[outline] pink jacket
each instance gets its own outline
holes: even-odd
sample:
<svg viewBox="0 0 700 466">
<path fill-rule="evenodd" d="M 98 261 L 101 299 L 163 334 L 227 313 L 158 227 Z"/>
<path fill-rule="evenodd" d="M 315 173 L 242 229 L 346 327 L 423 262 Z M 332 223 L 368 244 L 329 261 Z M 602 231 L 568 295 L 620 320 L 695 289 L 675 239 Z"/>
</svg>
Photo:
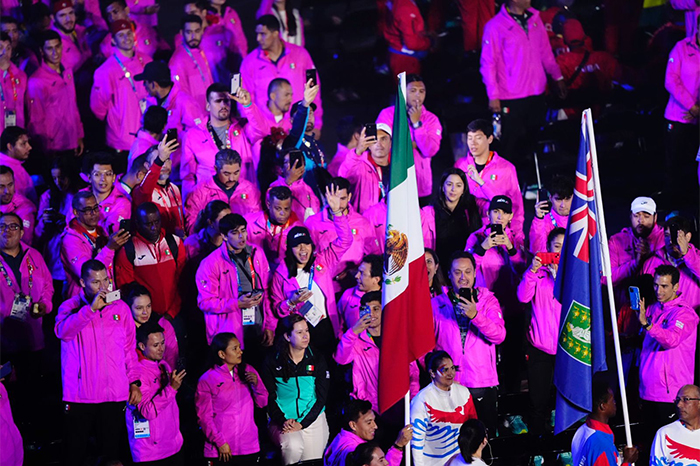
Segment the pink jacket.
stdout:
<svg viewBox="0 0 700 466">
<path fill-rule="evenodd" d="M 348 153 L 354 149 L 349 149 L 345 146 L 337 142 L 337 148 L 336 152 L 331 161 L 328 165 L 328 170 L 331 175 L 337 177 L 341 166 L 345 160 Z"/>
<path fill-rule="evenodd" d="M 352 244 L 352 233 L 347 215 L 334 218 L 334 225 L 338 236 L 327 248 L 321 249 L 317 246 L 314 264 L 314 282 L 318 285 L 325 297 L 326 309 L 326 314 L 331 320 L 335 335 L 340 336 L 342 331 L 336 305 L 333 279 L 341 270 L 341 258 Z M 282 262 L 273 274 L 271 295 L 273 309 L 278 318 L 282 318 L 301 308 L 301 303 L 291 307 L 288 300 L 300 287 L 297 281 L 296 277 L 290 278 L 286 265 Z"/>
<path fill-rule="evenodd" d="M 432 177 L 431 160 L 437 153 L 440 147 L 442 136 L 442 127 L 437 116 L 424 107 L 420 119 L 421 126 L 416 129 L 411 125 L 409 129 L 414 146 L 413 150 L 418 190 L 419 197 L 430 196 L 432 193 L 433 184 Z M 383 123 L 393 127 L 395 108 L 392 106 L 382 110 L 377 118 L 377 123 Z"/>
<path fill-rule="evenodd" d="M 323 466 L 345 466 L 347 456 L 355 450 L 361 444 L 366 442 L 355 434 L 345 429 L 341 429 L 338 435 L 332 441 L 324 453 Z M 386 452 L 385 458 L 390 466 L 398 466 L 402 463 L 403 453 L 393 446 Z"/>
<path fill-rule="evenodd" d="M 200 377 L 195 396 L 195 405 L 200 424 L 206 439 L 204 449 L 204 458 L 218 458 L 218 448 L 227 442 L 231 450 L 232 455 L 244 455 L 256 453 L 260 451 L 258 440 L 258 430 L 254 420 L 254 406 L 264 408 L 268 401 L 268 392 L 256 370 L 251 366 L 246 366 L 245 370 L 256 375 L 258 381 L 256 385 L 251 386 L 239 378 L 236 367 L 233 371 L 233 377 L 225 364 L 208 370 Z"/>
<path fill-rule="evenodd" d="M 131 201 L 117 188 L 115 183 L 113 190 L 105 199 L 98 203 L 102 210 L 99 224 L 108 235 L 109 235 L 119 230 L 119 222 L 123 219 L 130 219 L 132 210 Z M 90 186 L 84 190 L 91 190 Z"/>
<path fill-rule="evenodd" d="M 375 240 L 375 247 L 382 253 L 384 252 L 386 239 L 386 230 L 387 208 L 385 200 L 382 200 L 365 211 L 363 215 L 370 223 L 374 231 Z"/>
<path fill-rule="evenodd" d="M 158 14 L 150 13 L 149 15 L 145 10 L 146 8 L 157 4 L 157 0 L 127 0 L 127 6 L 128 6 L 133 20 L 138 24 L 142 24 L 154 27 L 158 26 Z"/>
<path fill-rule="evenodd" d="M 167 364 L 169 368 L 177 368 L 177 361 L 179 357 L 179 349 L 177 337 L 174 328 L 165 316 L 163 316 L 158 319 L 158 324 L 163 330 L 165 345 L 163 360 Z M 143 354 L 137 346 L 136 350 L 139 361 L 144 359 Z"/>
<path fill-rule="evenodd" d="M 134 462 L 138 463 L 156 461 L 169 457 L 179 452 L 183 444 L 183 439 L 179 426 L 179 411 L 176 399 L 177 391 L 171 387 L 169 383 L 161 389 L 161 375 L 163 370 L 169 374 L 173 369 L 165 362 L 158 362 L 144 359 L 138 362 L 138 368 L 141 374 L 141 384 L 142 400 L 136 407 L 129 405 L 125 413 L 129 444 Z M 151 436 L 144 438 L 134 438 L 134 423 L 136 419 L 144 419 L 148 421 Z"/>
<path fill-rule="evenodd" d="M 86 234 L 82 226 L 77 223 L 77 220 L 73 220 L 66 228 L 61 237 L 60 257 L 66 274 L 67 296 L 73 297 L 79 294 L 81 290 L 80 283 L 80 275 L 82 266 L 87 260 L 94 259 L 98 260 L 106 266 L 109 276 L 114 283 L 114 275 L 113 264 L 115 251 L 105 246 L 99 249 Z"/>
<path fill-rule="evenodd" d="M 0 383 L 0 430 L 3 434 L 0 438 L 0 463 L 4 466 L 22 466 L 24 458 L 23 441 L 20 433 L 14 422 L 8 395 L 4 384 Z"/>
<path fill-rule="evenodd" d="M 250 92 L 254 102 L 260 108 L 264 108 L 268 99 L 267 89 L 271 81 L 276 78 L 286 78 L 291 84 L 293 95 L 293 102 L 302 101 L 306 78 L 305 70 L 317 68 L 305 48 L 284 42 L 284 52 L 275 65 L 258 46 L 244 58 L 240 69 L 243 86 Z M 315 101 L 317 108 L 315 115 L 315 127 L 321 129 L 323 122 L 323 114 L 321 96 L 320 91 Z M 322 83 L 319 77 L 318 84 Z"/>
<path fill-rule="evenodd" d="M 2 128 L 5 129 L 5 111 L 11 111 L 15 112 L 16 120 L 16 126 L 26 128 L 25 113 L 24 104 L 25 106 L 25 97 L 27 90 L 28 81 L 26 73 L 17 67 L 14 63 L 10 62 L 8 70 L 4 71 L 0 70 L 0 86 L 2 90 L 2 97 L 1 101 L 3 110 Z"/>
<path fill-rule="evenodd" d="M 561 314 L 561 305 L 554 297 L 554 279 L 549 271 L 543 266 L 535 274 L 530 270 L 526 271 L 517 289 L 517 297 L 521 303 L 532 303 L 532 313 L 528 336 L 529 341 L 535 348 L 552 355 L 556 355 L 557 344 Z"/>
<path fill-rule="evenodd" d="M 135 30 L 134 34 L 135 42 L 135 47 L 136 51 L 152 58 L 158 50 L 170 50 L 169 46 L 158 34 L 155 28 L 134 20 Z M 118 50 L 113 45 L 113 39 L 111 34 L 107 34 L 100 44 L 100 52 L 104 57 L 108 57 Z"/>
<path fill-rule="evenodd" d="M 19 194 L 31 201 L 34 205 L 38 205 L 38 199 L 32 178 L 23 166 L 23 162 L 20 161 L 9 156 L 4 153 L 0 152 L 0 165 L 6 166 L 12 169 L 14 174 L 15 190 L 16 194 Z"/>
<path fill-rule="evenodd" d="M 180 175 L 183 187 L 183 196 L 186 201 L 189 195 L 197 184 L 209 179 L 215 175 L 215 156 L 219 150 L 207 128 L 207 120 L 203 120 L 200 124 L 186 131 L 182 139 L 183 150 L 180 168 Z M 237 121 L 233 121 L 229 129 L 228 134 L 230 149 L 237 151 L 242 158 L 241 177 L 253 183 L 257 183 L 255 170 L 252 168 L 253 162 L 251 147 L 246 136 L 244 127 Z"/>
<path fill-rule="evenodd" d="M 178 84 L 182 92 L 191 96 L 201 107 L 204 112 L 206 101 L 206 89 L 214 82 L 209 63 L 202 48 L 192 49 L 184 45 L 175 50 L 170 60 L 169 65 L 171 71 L 172 81 Z"/>
<path fill-rule="evenodd" d="M 285 186 L 289 187 L 292 192 L 292 197 L 291 210 L 296 214 L 297 218 L 307 220 L 312 216 L 316 215 L 321 210 L 321 204 L 318 198 L 303 178 L 300 179 L 287 186 L 285 179 L 281 176 L 271 184 L 270 188 L 278 186 Z"/>
<path fill-rule="evenodd" d="M 653 275 L 655 269 L 660 263 L 651 259 L 656 256 L 662 257 L 666 254 L 664 250 L 665 244 L 664 233 L 664 229 L 656 223 L 653 229 L 647 240 L 652 256 L 641 265 L 641 270 L 636 261 L 636 253 L 634 247 L 634 234 L 632 229 L 628 227 L 624 229 L 610 238 L 609 245 L 613 285 L 617 287 L 625 280 L 645 274 L 649 274 Z"/>
<path fill-rule="evenodd" d="M 151 134 L 143 129 L 139 129 L 133 142 L 129 150 L 128 159 L 128 166 L 127 170 L 131 169 L 134 159 L 145 153 L 150 147 L 159 144 L 159 141 L 154 138 Z"/>
<path fill-rule="evenodd" d="M 505 324 L 498 301 L 491 291 L 485 288 L 477 287 L 478 294 L 477 313 L 476 317 L 469 322 L 468 331 L 464 344 L 462 344 L 460 329 L 457 322 L 453 305 L 447 294 L 438 295 L 432 299 L 432 304 L 436 337 L 436 349 L 443 350 L 450 354 L 455 364 L 461 367 L 461 371 L 456 374 L 455 381 L 469 388 L 480 388 L 498 386 L 498 377 L 496 369 L 496 346 L 504 341 L 506 334 Z"/>
<path fill-rule="evenodd" d="M 293 227 L 302 225 L 295 216 L 293 212 L 285 225 L 281 226 L 276 226 L 271 224 L 268 219 L 268 214 L 262 210 L 245 216 L 247 223 L 248 240 L 250 244 L 262 248 L 267 258 L 272 270 L 274 270 L 278 264 L 284 260 L 286 251 L 287 233 Z"/>
<path fill-rule="evenodd" d="M 8 354 L 26 351 L 37 351 L 44 348 L 44 337 L 42 329 L 42 318 L 34 318 L 29 315 L 25 321 L 10 317 L 15 295 L 20 292 L 31 297 L 33 303 L 41 303 L 45 305 L 48 313 L 52 311 L 52 299 L 54 290 L 52 277 L 42 256 L 37 250 L 29 247 L 22 247 L 23 258 L 20 265 L 21 283 L 17 281 L 11 269 L 5 260 L 0 255 L 0 263 L 4 268 L 8 278 L 0 277 L 0 327 L 2 331 L 2 351 Z M 8 280 L 12 284 L 8 286 Z"/>
<path fill-rule="evenodd" d="M 44 63 L 35 72 L 29 80 L 27 95 L 27 107 L 29 119 L 28 131 L 32 136 L 40 139 L 44 148 L 50 151 L 61 151 L 74 149 L 78 147 L 78 140 L 84 137 L 83 127 L 78 110 L 73 73 L 70 69 L 65 69 L 61 75 Z"/>
<path fill-rule="evenodd" d="M 16 213 L 22 220 L 24 234 L 21 241 L 26 245 L 31 246 L 33 243 L 33 238 L 36 220 L 36 205 L 31 202 L 26 198 L 17 193 L 16 193 L 10 203 L 6 204 L 0 204 L 0 213 Z"/>
<path fill-rule="evenodd" d="M 224 11 L 222 20 L 222 24 L 233 33 L 233 42 L 238 53 L 243 57 L 248 53 L 248 43 L 238 14 L 235 9 L 224 5 Z"/>
<path fill-rule="evenodd" d="M 568 226 L 569 217 L 559 215 L 553 209 L 549 213 L 544 215 L 542 219 L 534 217 L 531 224 L 529 234 L 529 249 L 532 254 L 536 254 L 538 252 L 547 252 L 547 238 L 551 231 L 558 227 L 565 228 Z"/>
<path fill-rule="evenodd" d="M 510 16 L 505 5 L 501 9 L 485 26 L 482 41 L 482 50 L 480 71 L 487 91 L 488 98 L 506 100 L 522 98 L 544 94 L 547 83 L 547 75 L 556 80 L 562 79 L 562 74 L 553 54 L 544 25 L 537 10 L 531 8 L 527 11 L 532 14 L 528 20 L 528 33 Z"/>
<path fill-rule="evenodd" d="M 639 391 L 641 399 L 649 401 L 671 403 L 675 397 L 678 391 L 683 385 L 692 383 L 694 379 L 698 318 L 697 314 L 685 301 L 682 297 L 678 297 L 664 304 L 656 303 L 647 308 L 647 320 L 652 323 L 644 338 L 640 359 L 639 371 L 640 383 Z"/>
<path fill-rule="evenodd" d="M 684 119 L 684 114 L 700 100 L 700 62 L 697 57 L 700 53 L 700 48 L 697 44 L 695 36 L 680 40 L 671 51 L 666 69 L 665 88 L 671 94 L 663 116 L 668 120 L 677 122 L 697 124 L 698 119 L 688 120 Z"/>
<path fill-rule="evenodd" d="M 151 58 L 138 52 L 133 57 L 129 58 L 117 51 L 106 60 L 95 72 L 93 85 L 90 97 L 90 108 L 97 118 L 101 120 L 106 120 L 107 126 L 106 135 L 107 145 L 113 149 L 128 151 L 131 147 L 137 132 L 140 128 L 142 116 L 140 102 L 146 98 L 147 94 L 143 85 L 133 80 L 134 76 L 141 73 L 145 65 L 150 62 Z M 126 73 L 122 70 L 122 65 L 126 68 Z M 129 78 L 125 77 L 128 72 Z"/>
<path fill-rule="evenodd" d="M 257 170 L 260 161 L 261 147 L 263 139 L 272 133 L 272 128 L 282 128 L 286 134 L 290 133 L 292 126 L 291 120 L 288 113 L 284 114 L 282 118 L 279 122 L 266 105 L 262 107 L 258 107 L 253 101 L 248 108 L 239 105 L 239 110 L 244 117 L 248 119 L 248 123 L 246 126 L 246 133 L 253 149 L 253 161 L 255 170 Z"/>
<path fill-rule="evenodd" d="M 510 228 L 504 229 L 516 251 L 515 255 L 509 256 L 505 246 L 498 246 L 488 249 L 483 255 L 479 255 L 480 245 L 490 232 L 489 225 L 486 225 L 469 236 L 465 250 L 473 253 L 476 261 L 476 286 L 484 287 L 495 292 L 512 293 L 517 285 L 517 276 L 521 273 L 525 263 L 523 248 L 523 239 L 516 237 Z M 504 280 L 504 269 L 508 270 L 511 280 Z"/>
<path fill-rule="evenodd" d="M 209 344 L 217 333 L 231 332 L 237 335 L 243 349 L 243 322 L 242 311 L 238 306 L 239 293 L 238 274 L 238 268 L 230 258 L 226 241 L 220 247 L 205 258 L 201 263 L 196 274 L 196 280 L 198 288 L 198 306 L 204 314 L 207 340 Z M 251 253 L 255 278 L 255 287 L 265 290 L 261 303 L 264 321 L 262 327 L 266 330 L 274 330 L 278 321 L 273 315 L 270 308 L 270 299 L 267 287 L 270 270 L 266 257 L 261 249 L 253 247 Z"/>
<path fill-rule="evenodd" d="M 677 10 L 685 10 L 685 18 L 686 36 L 689 38 L 695 38 L 696 33 L 698 16 L 700 13 L 700 9 L 695 1 L 696 0 L 670 0 L 672 7 Z"/>
<path fill-rule="evenodd" d="M 121 402 L 128 400 L 130 383 L 140 379 L 140 373 L 135 350 L 135 326 L 128 306 L 120 300 L 108 305 L 100 311 L 94 312 L 86 301 L 82 292 L 61 304 L 56 317 L 55 332 L 61 343 L 63 402 L 86 403 Z"/>
<path fill-rule="evenodd" d="M 359 316 L 360 300 L 365 293 L 360 291 L 357 286 L 351 288 L 344 291 L 337 305 L 338 311 L 342 326 L 343 332 L 353 327 L 355 323 L 359 320 Z"/>
<path fill-rule="evenodd" d="M 38 244 L 44 244 L 42 255 L 45 259 L 54 280 L 66 281 L 66 277 L 64 269 L 60 259 L 60 254 L 62 231 L 54 229 L 52 225 L 44 223 L 42 214 L 38 219 L 35 229 L 35 237 Z M 73 194 L 68 192 L 57 212 L 65 216 L 66 222 L 70 222 L 73 217 L 72 200 Z M 47 190 L 42 194 L 39 205 L 39 212 L 43 212 L 50 207 L 50 199 L 51 191 Z"/>
<path fill-rule="evenodd" d="M 58 33 L 61 38 L 63 47 L 62 62 L 66 68 L 75 72 L 93 55 L 87 41 L 86 28 L 76 23 L 74 32 L 71 36 L 65 33 L 59 28 L 54 26 L 51 28 Z"/>
<path fill-rule="evenodd" d="M 376 204 L 380 201 L 381 191 L 380 185 L 381 179 L 380 169 L 369 161 L 371 157 L 369 150 L 359 156 L 354 150 L 348 152 L 344 161 L 339 170 L 339 176 L 349 179 L 353 191 L 352 204 L 359 213 L 363 213 L 368 209 Z M 385 191 L 388 192 L 388 187 L 384 187 Z"/>
<path fill-rule="evenodd" d="M 497 195 L 507 195 L 513 203 L 513 218 L 511 222 L 511 228 L 522 236 L 524 228 L 524 207 L 516 170 L 513 164 L 493 151 L 493 156 L 483 169 L 480 175 L 484 183 L 481 187 L 467 175 L 467 179 L 470 193 L 475 196 L 484 224 L 488 224 L 488 208 L 491 199 Z M 467 167 L 475 164 L 473 157 L 469 152 L 466 157 L 460 159 L 453 165 L 467 173 Z"/>
<path fill-rule="evenodd" d="M 350 327 L 342 336 L 333 357 L 339 365 L 352 364 L 352 372 L 353 390 L 351 395 L 354 399 L 371 401 L 373 410 L 379 412 L 378 400 L 379 374 L 379 359 L 380 351 L 368 331 L 363 331 L 359 336 Z M 411 395 L 415 396 L 420 390 L 418 367 L 414 360 L 410 365 L 410 385 Z"/>
<path fill-rule="evenodd" d="M 230 205 L 232 212 L 242 215 L 246 215 L 260 211 L 261 207 L 260 200 L 260 193 L 257 186 L 244 179 L 239 179 L 239 182 L 229 199 L 226 194 L 216 183 L 212 177 L 205 181 L 198 184 L 185 203 L 185 221 L 188 234 L 192 234 L 195 222 L 198 215 L 206 206 L 210 202 L 214 200 L 220 200 L 226 202 Z"/>
</svg>

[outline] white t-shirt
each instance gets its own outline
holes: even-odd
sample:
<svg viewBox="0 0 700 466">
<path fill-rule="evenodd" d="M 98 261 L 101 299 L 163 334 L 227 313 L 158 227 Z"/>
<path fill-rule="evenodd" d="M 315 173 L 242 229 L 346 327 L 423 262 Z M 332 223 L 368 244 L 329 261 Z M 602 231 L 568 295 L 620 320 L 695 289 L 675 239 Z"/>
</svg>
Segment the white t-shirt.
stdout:
<svg viewBox="0 0 700 466">
<path fill-rule="evenodd" d="M 314 306 L 323 313 L 324 317 L 327 317 L 326 300 L 324 295 L 319 286 L 315 277 L 313 282 L 311 292 L 312 290 L 313 296 L 309 300 Z M 296 279 L 300 288 L 308 289 L 309 278 L 310 274 L 302 269 L 297 269 L 297 274 Z"/>
<path fill-rule="evenodd" d="M 480 458 L 473 458 L 473 461 L 471 463 L 467 463 L 464 459 L 460 452 L 456 454 L 446 463 L 446 466 L 487 466 L 485 462 Z"/>
<path fill-rule="evenodd" d="M 656 434 L 653 443 L 651 451 L 650 466 L 667 466 L 671 465 L 684 466 L 700 466 L 700 429 L 693 431 L 684 426 L 682 422 L 678 420 L 659 429 Z"/>
</svg>

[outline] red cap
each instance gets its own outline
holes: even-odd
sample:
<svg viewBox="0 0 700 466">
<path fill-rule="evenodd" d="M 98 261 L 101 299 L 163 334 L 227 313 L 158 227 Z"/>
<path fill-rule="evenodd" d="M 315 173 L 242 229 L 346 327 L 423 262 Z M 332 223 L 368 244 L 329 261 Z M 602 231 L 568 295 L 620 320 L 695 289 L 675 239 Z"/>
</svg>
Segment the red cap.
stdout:
<svg viewBox="0 0 700 466">
<path fill-rule="evenodd" d="M 133 32 L 133 26 L 130 21 L 124 20 L 118 20 L 110 24 L 110 31 L 112 35 L 116 35 L 119 32 L 125 30 L 132 30 Z"/>
<path fill-rule="evenodd" d="M 71 8 L 74 6 L 72 0 L 60 0 L 53 3 L 52 12 L 54 15 L 58 13 L 60 11 L 67 8 Z"/>
<path fill-rule="evenodd" d="M 586 35 L 584 30 L 581 24 L 578 20 L 574 19 L 568 19 L 563 26 L 563 34 L 564 42 L 569 45 L 575 42 L 583 43 L 586 39 Z"/>
</svg>

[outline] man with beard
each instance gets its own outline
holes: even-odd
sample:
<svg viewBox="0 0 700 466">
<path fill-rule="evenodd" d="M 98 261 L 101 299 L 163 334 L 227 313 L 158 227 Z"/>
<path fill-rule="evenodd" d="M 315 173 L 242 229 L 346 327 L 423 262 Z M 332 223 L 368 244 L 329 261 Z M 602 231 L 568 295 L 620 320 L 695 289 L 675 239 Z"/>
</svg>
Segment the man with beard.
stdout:
<svg viewBox="0 0 700 466">
<path fill-rule="evenodd" d="M 0 19 L 0 31 L 7 33 L 10 37 L 12 48 L 12 62 L 29 76 L 39 67 L 39 61 L 35 53 L 27 46 L 20 41 L 21 35 L 20 23 L 17 19 L 10 16 L 2 16 Z"/>
<path fill-rule="evenodd" d="M 680 389 L 674 401 L 678 412 L 678 420 L 659 429 L 656 434 L 651 450 L 651 465 L 672 464 L 684 464 L 686 460 L 693 456 L 700 462 L 700 451 L 697 447 L 700 443 L 700 387 L 688 384 Z"/>
<path fill-rule="evenodd" d="M 169 63 L 173 80 L 179 84 L 181 90 L 192 97 L 200 105 L 205 105 L 207 88 L 214 82 L 208 61 L 200 47 L 203 31 L 202 19 L 195 15 L 185 15 L 181 23 L 181 30 L 183 45 L 176 49 Z"/>
<path fill-rule="evenodd" d="M 72 0 L 60 0 L 53 3 L 52 12 L 53 25 L 52 29 L 56 31 L 59 35 L 63 44 L 63 63 L 67 70 L 76 71 L 91 57 L 92 53 L 87 41 L 86 29 L 82 26 L 76 24 L 76 16 L 74 6 Z"/>
<path fill-rule="evenodd" d="M 688 220 L 678 215 L 668 220 L 664 230 L 665 248 L 664 246 L 663 264 L 672 265 L 678 268 L 680 275 L 679 291 L 688 305 L 698 311 L 700 310 L 700 251 L 691 243 L 692 235 L 692 226 Z"/>
<path fill-rule="evenodd" d="M 13 51 L 11 43 L 11 39 L 8 34 L 0 32 L 0 94 L 4 118 L 2 119 L 3 129 L 8 127 L 15 126 L 25 127 L 24 103 L 27 86 L 27 75 L 11 61 Z"/>
</svg>

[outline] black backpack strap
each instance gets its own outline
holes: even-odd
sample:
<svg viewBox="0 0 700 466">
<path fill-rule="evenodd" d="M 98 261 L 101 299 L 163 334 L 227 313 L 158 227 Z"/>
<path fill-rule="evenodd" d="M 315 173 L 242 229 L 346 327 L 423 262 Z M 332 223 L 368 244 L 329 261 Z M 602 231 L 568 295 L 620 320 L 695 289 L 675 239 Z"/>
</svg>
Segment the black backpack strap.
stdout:
<svg viewBox="0 0 700 466">
<path fill-rule="evenodd" d="M 173 257 L 177 263 L 179 251 L 179 245 L 177 241 L 174 236 L 175 235 L 170 234 L 166 234 L 165 237 L 167 243 Z"/>
<path fill-rule="evenodd" d="M 135 260 L 135 247 L 132 240 L 130 240 L 125 243 L 123 247 L 127 258 L 130 263 L 133 264 Z"/>
<path fill-rule="evenodd" d="M 587 63 L 590 57 L 590 53 L 587 49 L 584 54 L 583 58 L 578 66 L 570 78 L 565 83 L 568 89 L 571 85 L 576 79 L 580 74 Z"/>
</svg>

